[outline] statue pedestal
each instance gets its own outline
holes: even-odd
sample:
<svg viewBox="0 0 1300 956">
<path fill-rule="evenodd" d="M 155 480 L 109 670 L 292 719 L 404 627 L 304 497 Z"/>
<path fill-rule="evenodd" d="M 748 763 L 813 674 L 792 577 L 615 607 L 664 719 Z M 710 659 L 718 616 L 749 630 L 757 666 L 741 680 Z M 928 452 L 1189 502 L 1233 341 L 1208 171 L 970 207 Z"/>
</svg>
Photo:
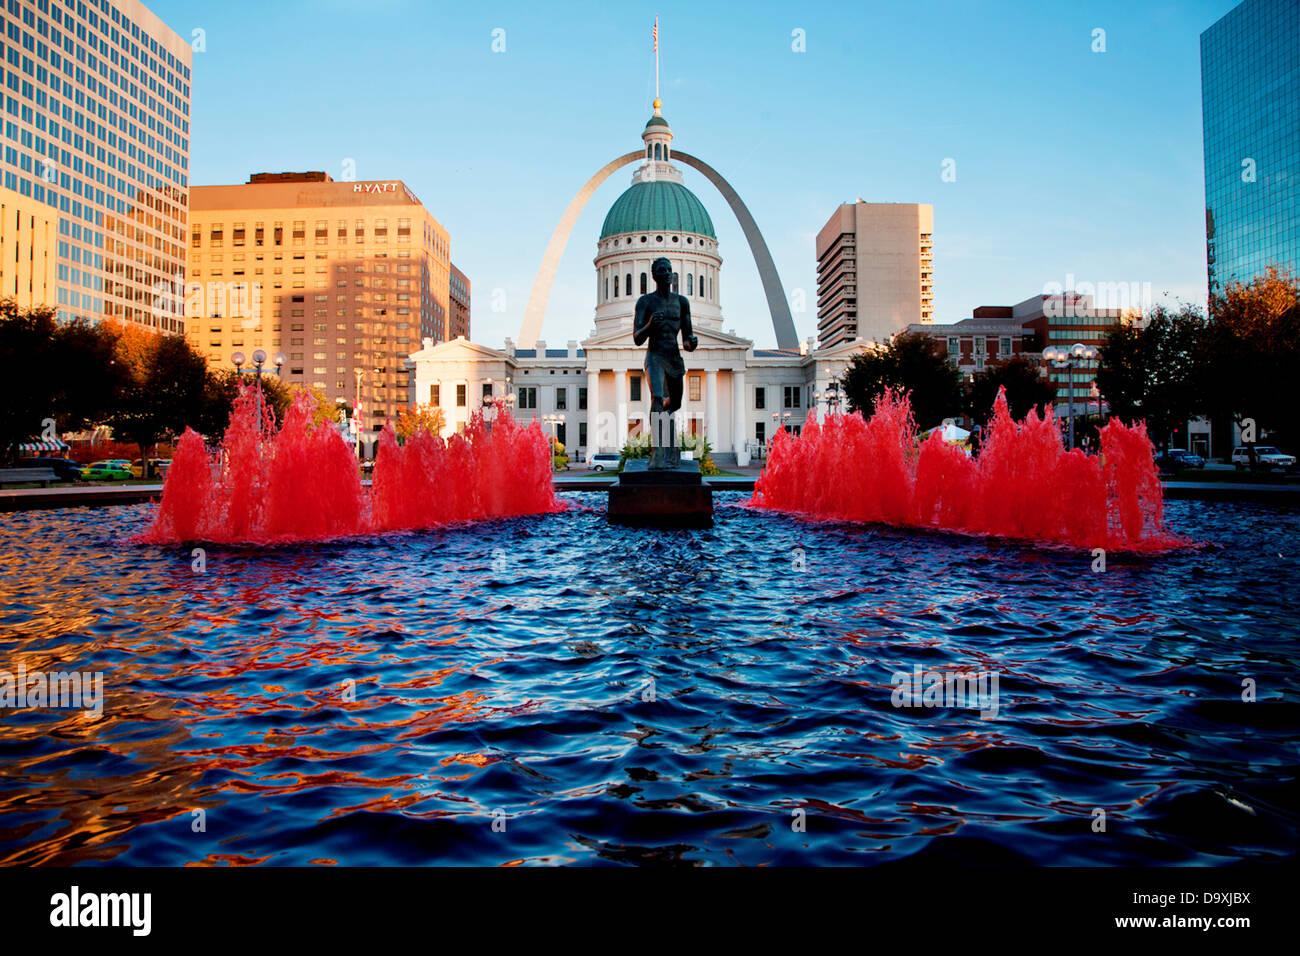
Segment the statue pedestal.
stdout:
<svg viewBox="0 0 1300 956">
<path fill-rule="evenodd" d="M 607 517 L 612 524 L 645 527 L 683 528 L 708 528 L 713 526 L 712 488 L 700 475 L 698 461 L 684 461 L 674 470 L 649 470 L 647 459 L 634 459 L 627 462 L 618 480 L 609 489 Z"/>
</svg>

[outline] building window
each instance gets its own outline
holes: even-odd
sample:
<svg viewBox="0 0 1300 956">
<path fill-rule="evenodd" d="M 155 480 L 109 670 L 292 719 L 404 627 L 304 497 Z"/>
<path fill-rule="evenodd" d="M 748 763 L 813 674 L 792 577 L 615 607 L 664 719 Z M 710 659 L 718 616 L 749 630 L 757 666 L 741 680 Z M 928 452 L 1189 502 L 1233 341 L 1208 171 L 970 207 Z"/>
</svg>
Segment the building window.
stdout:
<svg viewBox="0 0 1300 956">
<path fill-rule="evenodd" d="M 686 295 L 693 295 L 693 274 L 688 273 L 686 277 Z"/>
<path fill-rule="evenodd" d="M 625 292 L 628 296 L 632 294 L 632 277 L 631 273 L 625 275 Z"/>
<path fill-rule="evenodd" d="M 518 407 L 522 409 L 537 409 L 537 389 L 534 385 L 530 387 L 521 387 L 517 389 L 518 399 Z"/>
<path fill-rule="evenodd" d="M 482 398 L 485 400 L 490 399 L 493 395 L 493 382 L 484 382 L 482 385 Z"/>
<path fill-rule="evenodd" d="M 467 386 L 464 384 L 458 384 L 457 387 L 456 403 L 457 407 L 465 407 L 467 403 Z"/>
<path fill-rule="evenodd" d="M 641 401 L 641 387 L 642 381 L 640 375 L 631 375 L 629 378 L 629 384 L 630 392 L 629 399 L 632 403 Z"/>
<path fill-rule="evenodd" d="M 587 447 L 587 423 L 583 422 L 578 422 L 579 446 L 584 448 Z"/>
<path fill-rule="evenodd" d="M 953 336 L 947 339 L 948 354 L 951 356 L 958 356 L 960 353 L 960 338 Z"/>
<path fill-rule="evenodd" d="M 1003 357 L 1008 356 L 1012 354 L 1012 338 L 1008 336 L 1000 339 L 999 355 Z"/>
<path fill-rule="evenodd" d="M 698 375 L 691 375 L 688 380 L 689 392 L 689 400 L 694 401 L 699 401 L 701 397 L 701 377 Z"/>
<path fill-rule="evenodd" d="M 586 410 L 588 406 L 587 387 L 579 387 L 578 392 L 578 410 Z M 580 442 L 581 444 L 585 444 L 585 442 Z"/>
<path fill-rule="evenodd" d="M 802 388 L 799 386 L 784 386 L 783 393 L 784 408 L 791 409 L 797 409 L 801 408 L 801 394 Z"/>
<path fill-rule="evenodd" d="M 760 445 L 765 443 L 766 437 L 765 423 L 761 421 L 755 423 L 755 439 Z"/>
<path fill-rule="evenodd" d="M 567 386 L 557 386 L 555 396 L 555 408 L 558 410 L 567 410 Z"/>
<path fill-rule="evenodd" d="M 641 294 L 646 294 L 648 289 L 648 282 L 647 273 L 643 272 L 640 275 L 640 290 Z"/>
<path fill-rule="evenodd" d="M 619 297 L 619 286 L 620 282 L 619 278 L 616 274 L 614 277 L 614 296 L 615 298 Z"/>
<path fill-rule="evenodd" d="M 556 440 L 561 445 L 567 446 L 567 438 L 566 423 L 557 423 L 555 427 Z"/>
<path fill-rule="evenodd" d="M 760 386 L 755 388 L 755 402 L 754 407 L 758 410 L 762 410 L 766 408 L 765 388 Z"/>
<path fill-rule="evenodd" d="M 986 340 L 984 336 L 976 336 L 974 339 L 974 353 L 977 355 L 982 355 L 986 354 Z"/>
</svg>

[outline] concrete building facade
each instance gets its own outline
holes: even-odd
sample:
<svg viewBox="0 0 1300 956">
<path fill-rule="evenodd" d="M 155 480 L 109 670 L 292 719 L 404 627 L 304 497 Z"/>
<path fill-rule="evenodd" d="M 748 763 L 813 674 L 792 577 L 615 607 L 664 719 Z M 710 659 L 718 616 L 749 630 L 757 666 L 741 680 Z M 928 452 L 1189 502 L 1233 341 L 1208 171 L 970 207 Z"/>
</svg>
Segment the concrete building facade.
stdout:
<svg viewBox="0 0 1300 956">
<path fill-rule="evenodd" d="M 19 307 L 25 309 L 42 306 L 54 307 L 56 291 L 56 239 L 58 228 L 57 213 L 47 205 L 8 189 L 0 188 L 0 297 L 14 299 Z"/>
<path fill-rule="evenodd" d="M 818 346 L 831 347 L 857 338 L 883 343 L 910 324 L 933 322 L 933 207 L 928 204 L 868 203 L 860 199 L 855 203 L 840 204 L 816 237 L 818 332 Z"/>
<path fill-rule="evenodd" d="M 345 409 L 360 403 L 363 429 L 377 430 L 407 402 L 409 387 L 405 358 L 425 340 L 446 341 L 452 329 L 450 243 L 448 233 L 401 181 L 335 182 L 324 172 L 253 175 L 245 185 L 193 187 L 190 232 L 190 280 L 186 285 L 187 333 L 192 345 L 216 367 L 232 367 L 231 354 L 262 348 L 270 355 L 285 354 L 280 376 L 288 383 L 316 388 Z"/>
<path fill-rule="evenodd" d="M 60 320 L 112 318 L 170 334 L 184 331 L 182 303 L 166 292 L 185 275 L 185 231 L 188 213 L 192 47 L 138 0 L 9 0 L 3 5 L 4 141 L 0 163 L 4 188 L 44 207 L 57 222 L 53 302 Z"/>
</svg>

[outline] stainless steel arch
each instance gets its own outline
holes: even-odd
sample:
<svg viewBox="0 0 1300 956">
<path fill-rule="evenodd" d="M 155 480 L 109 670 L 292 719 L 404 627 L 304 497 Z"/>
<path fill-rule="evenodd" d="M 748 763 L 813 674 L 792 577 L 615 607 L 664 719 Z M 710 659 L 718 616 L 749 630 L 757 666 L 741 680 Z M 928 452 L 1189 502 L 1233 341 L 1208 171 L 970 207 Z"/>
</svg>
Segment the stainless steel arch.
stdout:
<svg viewBox="0 0 1300 956">
<path fill-rule="evenodd" d="M 644 149 L 624 155 L 608 163 L 587 181 L 567 207 L 547 246 L 527 302 L 518 340 L 519 348 L 533 348 L 539 336 L 556 274 L 570 235 L 587 202 L 599 186 L 615 171 L 645 157 Z M 778 348 L 798 349 L 798 339 L 784 291 L 768 248 L 755 221 L 733 187 L 712 167 L 692 155 L 674 150 L 673 157 L 698 170 L 718 189 L 736 216 L 753 254 L 768 303 Z"/>
</svg>

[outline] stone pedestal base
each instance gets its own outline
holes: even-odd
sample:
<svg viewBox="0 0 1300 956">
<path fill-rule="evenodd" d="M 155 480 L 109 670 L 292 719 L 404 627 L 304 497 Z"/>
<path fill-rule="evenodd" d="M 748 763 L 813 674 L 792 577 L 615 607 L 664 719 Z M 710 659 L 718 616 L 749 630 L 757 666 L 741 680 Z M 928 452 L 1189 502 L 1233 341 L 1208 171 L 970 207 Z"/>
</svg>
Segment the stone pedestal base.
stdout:
<svg viewBox="0 0 1300 956">
<path fill-rule="evenodd" d="M 708 528 L 713 526 L 712 487 L 700 476 L 698 462 L 684 460 L 677 468 L 669 470 L 649 470 L 647 460 L 635 459 L 627 462 L 619 480 L 609 488 L 607 516 L 610 523 L 629 526 L 677 528 Z"/>
</svg>

